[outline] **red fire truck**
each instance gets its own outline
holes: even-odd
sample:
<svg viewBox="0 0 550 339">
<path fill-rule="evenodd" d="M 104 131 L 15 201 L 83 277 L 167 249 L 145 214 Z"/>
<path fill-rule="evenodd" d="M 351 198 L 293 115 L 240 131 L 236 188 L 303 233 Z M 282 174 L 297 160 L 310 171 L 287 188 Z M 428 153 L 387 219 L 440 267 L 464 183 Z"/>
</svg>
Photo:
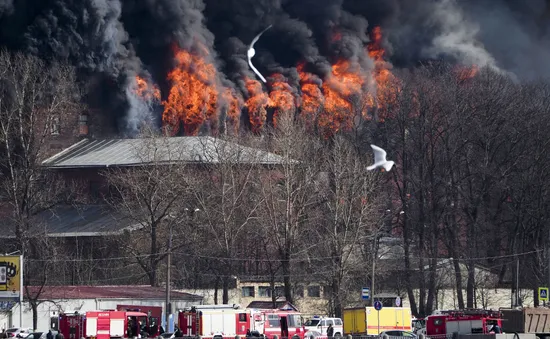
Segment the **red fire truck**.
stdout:
<svg viewBox="0 0 550 339">
<path fill-rule="evenodd" d="M 178 323 L 183 336 L 201 336 L 204 338 L 234 338 L 235 335 L 245 336 L 249 334 L 263 335 L 269 339 L 276 335 L 287 338 L 297 335 L 302 339 L 304 332 L 301 322 L 301 315 L 299 312 L 282 310 L 260 310 L 240 309 L 238 305 L 201 305 L 179 312 L 178 317 Z"/>
<path fill-rule="evenodd" d="M 77 312 L 71 312 L 69 313 L 60 313 L 57 318 L 58 326 L 58 331 L 63 334 L 64 338 L 69 339 L 79 339 L 84 337 L 85 328 L 86 324 L 86 318 L 84 314 Z"/>
<path fill-rule="evenodd" d="M 160 334 L 160 330 L 163 307 L 159 306 L 154 306 L 132 305 L 117 305 L 117 311 L 123 311 L 140 312 L 148 314 L 148 323 L 147 332 L 149 337 L 156 337 Z"/>
<path fill-rule="evenodd" d="M 148 325 L 148 314 L 141 312 L 107 311 L 94 311 L 86 313 L 86 337 L 89 338 L 101 339 L 120 338 L 128 338 L 141 337 L 141 334 Z"/>
<path fill-rule="evenodd" d="M 502 326 L 502 317 L 499 311 L 485 310 L 457 310 L 453 311 L 442 311 L 437 314 L 431 315 L 426 318 L 426 336 L 439 336 L 456 333 L 461 334 L 468 334 L 481 333 L 485 334 L 490 333 L 495 325 L 498 325 L 501 330 Z"/>
</svg>

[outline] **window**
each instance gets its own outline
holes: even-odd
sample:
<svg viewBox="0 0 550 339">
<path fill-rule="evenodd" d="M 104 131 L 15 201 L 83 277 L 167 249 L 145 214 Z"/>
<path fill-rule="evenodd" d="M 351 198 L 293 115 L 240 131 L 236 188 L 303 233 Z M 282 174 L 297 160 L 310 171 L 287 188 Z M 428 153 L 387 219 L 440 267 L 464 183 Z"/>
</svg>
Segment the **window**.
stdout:
<svg viewBox="0 0 550 339">
<path fill-rule="evenodd" d="M 282 286 L 276 286 L 275 289 L 275 295 L 279 297 L 279 296 L 283 296 L 285 295 L 284 291 L 284 287 Z"/>
<path fill-rule="evenodd" d="M 296 286 L 294 289 L 294 295 L 298 297 L 304 297 L 304 287 L 302 286 Z"/>
<path fill-rule="evenodd" d="M 326 323 L 326 327 L 327 326 L 333 325 L 334 327 L 334 321 L 331 319 L 327 319 Z"/>
<path fill-rule="evenodd" d="M 267 286 L 260 286 L 259 289 L 259 297 L 271 297 L 271 288 Z"/>
<path fill-rule="evenodd" d="M 239 313 L 239 322 L 246 322 L 247 320 L 247 316 L 246 318 L 247 314 L 245 313 Z"/>
<path fill-rule="evenodd" d="M 334 319 L 335 326 L 342 326 L 343 324 L 341 319 L 339 318 L 335 318 L 337 319 Z"/>
<path fill-rule="evenodd" d="M 298 328 L 302 327 L 301 318 L 301 316 L 299 315 L 289 315 L 288 318 L 288 326 L 292 328 Z"/>
<path fill-rule="evenodd" d="M 308 297 L 320 298 L 320 286 L 309 286 L 307 290 Z"/>
<path fill-rule="evenodd" d="M 268 317 L 268 322 L 270 327 L 274 327 L 276 328 L 280 326 L 280 323 L 279 316 L 274 314 L 269 314 Z"/>
<path fill-rule="evenodd" d="M 58 116 L 54 116 L 56 117 L 52 117 L 51 121 L 50 132 L 51 130 L 51 135 L 59 135 L 60 131 L 60 120 Z"/>
<path fill-rule="evenodd" d="M 255 291 L 253 286 L 244 286 L 246 287 L 242 287 L 242 296 L 245 297 L 254 297 L 255 295 Z"/>
</svg>

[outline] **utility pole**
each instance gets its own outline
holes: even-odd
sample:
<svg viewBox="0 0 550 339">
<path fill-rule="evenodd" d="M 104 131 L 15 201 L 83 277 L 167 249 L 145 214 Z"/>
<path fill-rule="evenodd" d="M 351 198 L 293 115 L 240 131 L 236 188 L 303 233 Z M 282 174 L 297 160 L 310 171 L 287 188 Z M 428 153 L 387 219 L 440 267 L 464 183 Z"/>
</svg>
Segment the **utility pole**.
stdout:
<svg viewBox="0 0 550 339">
<path fill-rule="evenodd" d="M 172 252 L 171 254 L 172 248 L 172 225 L 170 225 L 169 230 L 168 248 L 167 259 L 166 285 L 166 289 L 165 312 L 165 332 L 169 332 L 169 326 L 171 310 L 171 258 Z"/>
</svg>

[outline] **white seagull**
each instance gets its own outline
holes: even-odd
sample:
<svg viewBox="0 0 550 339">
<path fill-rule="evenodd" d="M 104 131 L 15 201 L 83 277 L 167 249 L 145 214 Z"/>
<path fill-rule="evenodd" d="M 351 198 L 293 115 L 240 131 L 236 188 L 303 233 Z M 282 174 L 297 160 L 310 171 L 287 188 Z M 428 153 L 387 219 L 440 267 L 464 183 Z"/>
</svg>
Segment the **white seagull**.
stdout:
<svg viewBox="0 0 550 339">
<path fill-rule="evenodd" d="M 371 144 L 371 148 L 373 149 L 374 155 L 374 164 L 370 166 L 366 167 L 368 168 L 366 169 L 370 171 L 381 167 L 387 171 L 390 171 L 393 166 L 394 166 L 395 162 L 393 161 L 388 161 L 386 158 L 387 154 L 386 151 L 379 147 L 375 145 Z"/>
<path fill-rule="evenodd" d="M 269 24 L 269 26 L 257 35 L 252 41 L 247 52 L 248 60 L 249 65 L 251 68 L 265 84 L 266 80 L 260 72 L 256 69 L 252 63 L 252 57 L 254 57 L 255 53 L 254 44 L 258 41 L 262 34 L 270 28 L 273 26 Z"/>
</svg>

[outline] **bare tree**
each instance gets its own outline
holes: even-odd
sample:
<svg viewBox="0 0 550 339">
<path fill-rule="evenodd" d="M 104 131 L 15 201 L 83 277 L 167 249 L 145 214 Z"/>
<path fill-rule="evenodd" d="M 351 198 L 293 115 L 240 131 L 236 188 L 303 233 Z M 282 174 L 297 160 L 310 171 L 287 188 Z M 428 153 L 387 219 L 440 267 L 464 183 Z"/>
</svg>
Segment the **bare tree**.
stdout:
<svg viewBox="0 0 550 339">
<path fill-rule="evenodd" d="M 258 187 L 256 178 L 257 168 L 264 161 L 265 153 L 253 148 L 245 147 L 238 144 L 239 140 L 228 139 L 227 140 L 208 138 L 201 144 L 202 152 L 215 161 L 210 165 L 205 165 L 200 172 L 196 172 L 196 177 L 192 188 L 195 201 L 200 212 L 201 225 L 196 231 L 201 232 L 202 236 L 211 240 L 208 246 L 203 249 L 205 255 L 218 256 L 217 265 L 222 284 L 222 303 L 226 305 L 229 301 L 228 293 L 231 279 L 236 275 L 235 259 L 244 253 L 240 253 L 241 243 L 245 238 L 246 233 L 250 233 L 258 217 L 258 211 L 264 200 L 258 196 Z"/>
<path fill-rule="evenodd" d="M 327 289 L 325 291 L 329 292 L 329 309 L 331 314 L 341 318 L 343 307 L 348 298 L 350 292 L 356 295 L 356 291 L 350 291 L 347 285 L 352 282 L 352 271 L 360 263 L 360 246 L 370 234 L 371 229 L 376 229 L 377 215 L 376 182 L 375 175 L 366 171 L 365 157 L 357 153 L 353 144 L 342 136 L 336 136 L 328 147 L 324 157 L 320 159 L 325 180 L 319 179 L 318 193 L 322 198 L 323 203 L 320 207 L 321 215 L 314 229 L 317 234 L 314 238 L 317 249 L 313 257 L 315 268 L 313 275 L 326 282 Z M 315 257 L 326 258 L 315 261 Z"/>
<path fill-rule="evenodd" d="M 104 173 L 115 194 L 107 199 L 110 205 L 125 216 L 135 222 L 135 229 L 122 245 L 127 252 L 133 255 L 147 277 L 150 286 L 157 286 L 159 266 L 170 250 L 175 250 L 181 247 L 184 237 L 174 237 L 170 233 L 175 230 L 178 234 L 183 233 L 182 227 L 188 224 L 190 215 L 189 210 L 189 177 L 186 170 L 184 153 L 188 150 L 173 143 L 168 138 L 152 134 L 148 134 L 135 145 L 134 154 L 141 164 L 128 168 L 115 168 Z M 174 244 L 170 245 L 173 238 Z"/>
<path fill-rule="evenodd" d="M 266 230 L 277 249 L 277 257 L 281 264 L 281 272 L 284 284 L 284 293 L 287 301 L 293 302 L 293 258 L 299 249 L 301 235 L 306 229 L 313 210 L 319 205 L 319 198 L 314 194 L 320 169 L 313 160 L 322 145 L 311 137 L 301 125 L 295 124 L 291 117 L 282 115 L 279 119 L 276 130 L 265 140 L 269 143 L 267 148 L 281 157 L 280 161 L 269 168 L 261 170 L 257 177 L 259 181 L 261 198 L 263 202 L 261 212 Z"/>
</svg>

